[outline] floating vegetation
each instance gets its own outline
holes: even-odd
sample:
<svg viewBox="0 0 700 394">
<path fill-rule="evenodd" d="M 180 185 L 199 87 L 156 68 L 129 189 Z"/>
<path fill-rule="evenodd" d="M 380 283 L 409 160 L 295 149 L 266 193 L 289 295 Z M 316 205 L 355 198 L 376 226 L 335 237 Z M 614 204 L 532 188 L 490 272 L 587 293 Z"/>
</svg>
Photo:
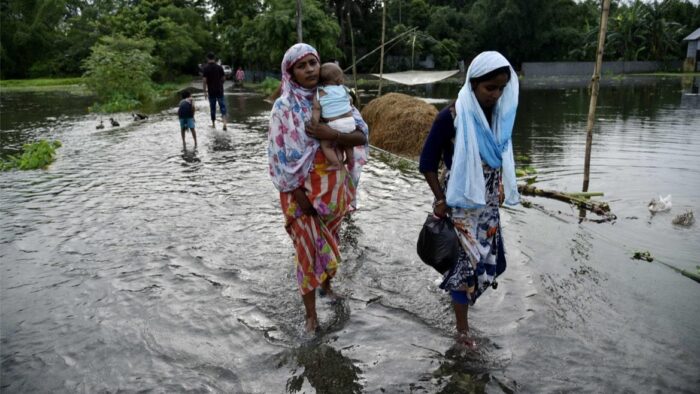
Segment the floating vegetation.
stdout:
<svg viewBox="0 0 700 394">
<path fill-rule="evenodd" d="M 518 178 L 536 174 L 537 170 L 533 167 L 528 165 L 529 166 L 525 166 L 517 168 L 516 169 L 516 177 L 519 177 Z"/>
<path fill-rule="evenodd" d="M 519 163 L 529 164 L 531 163 L 531 159 L 529 156 L 524 154 L 520 154 L 515 156 L 515 161 Z"/>
<path fill-rule="evenodd" d="M 56 149 L 62 145 L 58 140 L 51 142 L 44 140 L 40 140 L 36 142 L 23 145 L 23 150 L 21 155 L 10 155 L 7 161 L 0 162 L 0 170 L 6 171 L 15 168 L 23 170 L 31 170 L 41 168 L 45 168 L 55 160 Z"/>
<path fill-rule="evenodd" d="M 633 259 L 642 260 L 649 262 L 652 262 L 654 259 L 650 252 L 648 251 L 638 251 L 634 253 L 633 258 Z"/>
</svg>

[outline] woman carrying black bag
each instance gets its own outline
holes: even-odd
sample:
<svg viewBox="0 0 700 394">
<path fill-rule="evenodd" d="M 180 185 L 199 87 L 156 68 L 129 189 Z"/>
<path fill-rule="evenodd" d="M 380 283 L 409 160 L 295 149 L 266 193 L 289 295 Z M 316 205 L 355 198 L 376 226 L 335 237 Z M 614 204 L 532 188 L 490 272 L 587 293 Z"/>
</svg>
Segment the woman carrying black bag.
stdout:
<svg viewBox="0 0 700 394">
<path fill-rule="evenodd" d="M 433 214 L 441 218 L 450 217 L 458 236 L 460 248 L 455 264 L 445 273 L 440 288 L 450 292 L 456 320 L 457 342 L 471 349 L 476 349 L 476 342 L 469 336 L 468 308 L 489 286 L 496 287 L 495 278 L 505 270 L 505 259 L 498 211 L 500 203 L 515 205 L 519 203 L 515 174 L 511 137 L 518 101 L 518 78 L 508 61 L 499 52 L 483 52 L 473 60 L 467 72 L 466 81 L 456 101 L 438 114 L 426 139 L 420 159 L 420 168 L 434 195 Z M 438 179 L 438 170 L 441 158 L 446 168 L 444 179 Z"/>
</svg>

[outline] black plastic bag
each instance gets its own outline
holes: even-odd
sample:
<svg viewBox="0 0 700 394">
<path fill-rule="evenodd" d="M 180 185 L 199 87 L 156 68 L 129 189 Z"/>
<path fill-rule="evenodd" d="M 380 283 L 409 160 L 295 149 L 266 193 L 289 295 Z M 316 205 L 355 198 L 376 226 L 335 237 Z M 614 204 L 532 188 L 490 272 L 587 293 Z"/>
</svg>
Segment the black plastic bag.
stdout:
<svg viewBox="0 0 700 394">
<path fill-rule="evenodd" d="M 459 241 L 452 222 L 449 218 L 442 218 L 436 217 L 432 214 L 429 214 L 419 234 L 417 245 L 417 253 L 423 262 L 443 274 L 452 268 L 458 257 L 460 248 Z"/>
</svg>

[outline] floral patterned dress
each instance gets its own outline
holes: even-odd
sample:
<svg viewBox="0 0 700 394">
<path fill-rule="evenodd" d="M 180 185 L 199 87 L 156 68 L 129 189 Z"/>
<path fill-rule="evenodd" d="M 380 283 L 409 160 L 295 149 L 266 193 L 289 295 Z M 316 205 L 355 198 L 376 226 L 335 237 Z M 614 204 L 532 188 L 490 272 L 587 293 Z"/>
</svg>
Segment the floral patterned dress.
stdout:
<svg viewBox="0 0 700 394">
<path fill-rule="evenodd" d="M 306 294 L 312 291 L 328 278 L 335 276 L 340 260 L 338 231 L 343 218 L 352 208 L 362 167 L 367 161 L 367 146 L 354 147 L 354 161 L 349 173 L 339 169 L 329 170 L 329 164 L 319 147 L 319 141 L 306 135 L 305 124 L 311 120 L 312 99 L 317 89 L 306 89 L 294 81 L 289 71 L 298 60 L 309 55 L 319 58 L 315 49 L 307 44 L 299 43 L 291 47 L 285 54 L 281 67 L 282 72 L 281 95 L 275 102 L 271 112 L 268 136 L 268 151 L 269 173 L 274 185 L 280 192 L 281 208 L 285 218 L 285 228 L 292 240 L 295 248 L 296 276 L 301 294 Z M 302 187 L 319 216 L 304 215 L 293 196 L 294 190 Z M 368 128 L 357 110 L 353 108 L 353 116 L 359 129 L 368 135 Z"/>
<path fill-rule="evenodd" d="M 499 183 L 500 171 L 484 165 L 484 176 L 486 189 L 485 206 L 477 209 L 468 209 L 452 208 L 451 217 L 458 234 L 461 247 L 457 261 L 450 271 L 445 274 L 440 287 L 446 290 L 466 291 L 471 305 L 490 286 L 494 285 L 496 276 L 503 272 L 506 264 L 500 228 L 499 201 Z"/>
</svg>

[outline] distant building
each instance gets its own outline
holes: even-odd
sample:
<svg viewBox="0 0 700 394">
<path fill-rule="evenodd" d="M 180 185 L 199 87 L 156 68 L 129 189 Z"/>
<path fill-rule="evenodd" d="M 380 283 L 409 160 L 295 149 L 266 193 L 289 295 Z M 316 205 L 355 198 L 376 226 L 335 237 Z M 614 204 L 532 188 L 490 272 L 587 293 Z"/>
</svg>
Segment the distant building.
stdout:
<svg viewBox="0 0 700 394">
<path fill-rule="evenodd" d="M 683 65 L 683 71 L 690 72 L 699 70 L 700 50 L 700 27 L 682 40 L 688 42 L 687 53 L 686 58 Z"/>
</svg>

